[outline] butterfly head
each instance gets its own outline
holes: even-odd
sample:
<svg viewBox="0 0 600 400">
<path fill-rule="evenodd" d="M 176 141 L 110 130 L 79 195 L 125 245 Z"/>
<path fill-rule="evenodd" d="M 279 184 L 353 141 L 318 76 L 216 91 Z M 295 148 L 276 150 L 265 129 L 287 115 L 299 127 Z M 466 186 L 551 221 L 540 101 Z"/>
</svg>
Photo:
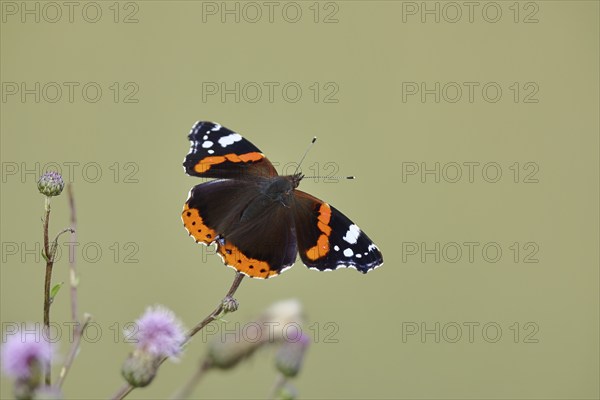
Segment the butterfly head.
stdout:
<svg viewBox="0 0 600 400">
<path fill-rule="evenodd" d="M 301 173 L 288 176 L 280 176 L 269 180 L 268 184 L 264 190 L 264 193 L 273 201 L 280 203 L 284 206 L 289 207 L 292 200 L 294 190 L 299 184 L 303 176 Z"/>
</svg>

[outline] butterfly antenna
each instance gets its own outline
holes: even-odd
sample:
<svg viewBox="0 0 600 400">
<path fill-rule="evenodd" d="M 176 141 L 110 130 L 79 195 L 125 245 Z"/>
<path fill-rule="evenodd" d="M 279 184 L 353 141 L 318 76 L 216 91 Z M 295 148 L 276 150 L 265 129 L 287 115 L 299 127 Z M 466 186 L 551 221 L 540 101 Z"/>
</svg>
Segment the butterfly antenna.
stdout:
<svg viewBox="0 0 600 400">
<path fill-rule="evenodd" d="M 354 176 L 306 176 L 303 178 L 308 179 L 343 179 L 352 180 L 357 178 Z"/>
<path fill-rule="evenodd" d="M 302 163 L 306 157 L 309 151 L 317 140 L 317 138 L 315 135 L 306 149 L 294 173 L 294 175 L 296 175 L 300 169 L 300 167 Z"/>
</svg>

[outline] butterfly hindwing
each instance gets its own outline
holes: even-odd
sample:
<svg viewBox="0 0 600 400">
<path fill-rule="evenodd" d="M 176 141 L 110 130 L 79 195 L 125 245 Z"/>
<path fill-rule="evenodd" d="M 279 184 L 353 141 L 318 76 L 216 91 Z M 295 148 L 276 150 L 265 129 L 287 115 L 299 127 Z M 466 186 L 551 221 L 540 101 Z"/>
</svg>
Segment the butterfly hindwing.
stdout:
<svg viewBox="0 0 600 400">
<path fill-rule="evenodd" d="M 207 245 L 216 243 L 218 252 L 225 264 L 251 277 L 266 278 L 276 275 L 294 263 L 297 254 L 296 239 L 293 227 L 292 215 L 288 209 L 281 208 L 263 207 L 264 197 L 260 190 L 260 183 L 257 181 L 225 180 L 212 181 L 195 186 L 191 191 L 182 213 L 183 222 L 190 235 L 198 242 Z"/>
<path fill-rule="evenodd" d="M 273 166 L 260 150 L 250 142 L 237 133 L 216 123 L 204 121 L 199 121 L 193 127 L 188 137 L 191 143 L 191 148 L 183 163 L 186 173 L 193 176 L 217 178 L 242 179 L 246 176 L 276 176 L 277 174 Z"/>
<path fill-rule="evenodd" d="M 329 270 L 334 270 L 340 267 L 352 267 L 361 272 L 365 273 L 383 264 L 383 256 L 377 247 L 365 233 L 355 224 L 338 210 L 326 203 L 304 192 L 297 190 L 295 192 L 294 216 L 299 252 L 302 260 L 306 266 L 322 271 Z"/>
</svg>

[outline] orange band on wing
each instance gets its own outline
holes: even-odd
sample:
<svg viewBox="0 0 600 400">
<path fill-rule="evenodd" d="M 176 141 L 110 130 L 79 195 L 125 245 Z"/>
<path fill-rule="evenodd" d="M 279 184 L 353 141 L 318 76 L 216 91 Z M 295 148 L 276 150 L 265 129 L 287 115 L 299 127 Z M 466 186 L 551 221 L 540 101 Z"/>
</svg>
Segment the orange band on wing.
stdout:
<svg viewBox="0 0 600 400">
<path fill-rule="evenodd" d="M 212 243 L 215 239 L 217 235 L 215 231 L 207 226 L 204 222 L 197 209 L 189 208 L 188 204 L 185 204 L 182 214 L 182 219 L 185 227 L 191 236 L 193 236 L 197 242 L 202 242 L 206 244 Z"/>
<path fill-rule="evenodd" d="M 266 278 L 279 274 L 279 272 L 275 270 L 271 270 L 270 266 L 267 262 L 258 260 L 247 256 L 240 251 L 237 247 L 230 243 L 226 243 L 223 245 L 219 244 L 218 249 L 219 254 L 223 257 L 224 262 L 228 265 L 245 274 L 251 277 Z"/>
<path fill-rule="evenodd" d="M 203 173 L 207 171 L 214 165 L 220 164 L 226 161 L 237 163 L 244 162 L 244 163 L 251 162 L 255 162 L 260 160 L 264 158 L 264 154 L 257 152 L 252 152 L 248 153 L 239 155 L 232 153 L 221 156 L 209 156 L 202 159 L 194 166 L 194 170 L 198 173 Z"/>
<path fill-rule="evenodd" d="M 328 225 L 330 221 L 331 217 L 331 210 L 330 206 L 326 203 L 322 203 L 319 209 L 319 213 L 317 225 L 321 233 L 317 240 L 317 244 L 306 251 L 306 255 L 309 259 L 313 261 L 318 259 L 326 255 L 330 251 L 329 244 L 329 236 L 331 232 L 331 227 Z"/>
<path fill-rule="evenodd" d="M 306 255 L 309 259 L 313 261 L 322 257 L 326 255 L 329 251 L 329 239 L 327 235 L 321 234 L 318 239 L 316 245 L 306 251 Z"/>
</svg>

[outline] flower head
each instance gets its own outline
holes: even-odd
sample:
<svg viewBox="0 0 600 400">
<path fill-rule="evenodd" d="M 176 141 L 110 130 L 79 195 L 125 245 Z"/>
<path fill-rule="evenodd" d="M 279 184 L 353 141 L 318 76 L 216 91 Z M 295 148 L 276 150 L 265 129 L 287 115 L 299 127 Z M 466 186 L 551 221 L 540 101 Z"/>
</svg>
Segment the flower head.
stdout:
<svg viewBox="0 0 600 400">
<path fill-rule="evenodd" d="M 50 366 L 54 349 L 53 345 L 46 340 L 43 336 L 31 336 L 18 334 L 10 336 L 2 347 L 2 368 L 5 374 L 11 378 L 23 380 L 35 379 L 36 375 L 40 375 L 44 369 L 51 367 Z"/>
<path fill-rule="evenodd" d="M 276 355 L 276 367 L 285 377 L 295 377 L 300 371 L 306 350 L 310 342 L 310 338 L 302 333 L 296 338 L 286 340 L 282 345 Z"/>
<path fill-rule="evenodd" d="M 62 176 L 57 172 L 45 172 L 40 178 L 38 182 L 38 189 L 40 193 L 48 197 L 60 195 L 64 187 L 64 182 Z"/>
<path fill-rule="evenodd" d="M 177 357 L 181 352 L 181 348 L 186 338 L 182 324 L 172 311 L 162 306 L 156 306 L 152 307 L 148 307 L 144 314 L 136 321 L 137 329 L 132 338 L 137 339 L 136 348 L 141 351 L 146 352 L 155 357 Z"/>
<path fill-rule="evenodd" d="M 136 348 L 129 356 L 122 366 L 122 375 L 133 387 L 144 387 L 151 383 L 155 376 L 163 357 L 176 357 L 181 353 L 186 337 L 182 324 L 172 311 L 163 306 L 147 307 L 145 312 L 136 322 L 137 330 L 125 333 L 136 340 Z"/>
<path fill-rule="evenodd" d="M 259 317 L 259 321 L 265 325 L 265 329 L 262 331 L 266 334 L 264 340 L 271 342 L 276 342 L 284 340 L 288 337 L 294 338 L 301 333 L 301 326 L 304 322 L 302 305 L 297 299 L 290 299 L 277 302 L 268 307 L 263 314 Z"/>
</svg>

